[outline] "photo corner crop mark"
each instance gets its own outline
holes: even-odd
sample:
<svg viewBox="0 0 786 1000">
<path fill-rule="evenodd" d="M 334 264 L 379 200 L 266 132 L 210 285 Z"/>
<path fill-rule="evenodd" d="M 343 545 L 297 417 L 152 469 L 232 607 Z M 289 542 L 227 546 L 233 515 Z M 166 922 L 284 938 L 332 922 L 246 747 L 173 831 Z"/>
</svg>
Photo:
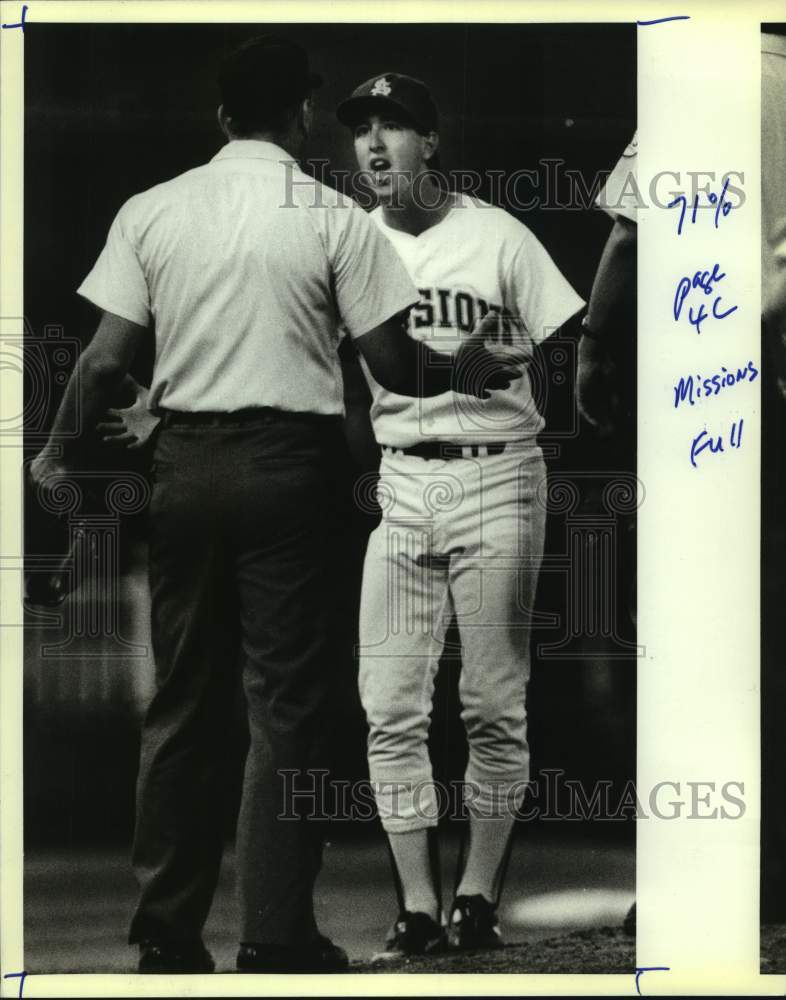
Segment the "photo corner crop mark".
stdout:
<svg viewBox="0 0 786 1000">
<path fill-rule="evenodd" d="M 22 999 L 23 995 L 25 980 L 28 974 L 25 970 L 21 972 L 3 974 L 3 979 L 19 979 L 19 987 L 18 998 Z"/>
<path fill-rule="evenodd" d="M 648 26 L 667 22 L 691 19 L 689 15 L 675 15 L 671 16 L 649 20 L 637 20 L 637 26 Z"/>
<path fill-rule="evenodd" d="M 670 967 L 637 967 L 635 974 L 635 982 L 637 995 L 642 996 L 640 985 L 640 980 L 644 973 L 658 971 L 670 971 Z"/>
<path fill-rule="evenodd" d="M 25 32 L 26 18 L 29 7 L 25 4 L 23 4 L 21 10 L 21 14 L 19 22 L 13 23 L 2 23 L 2 29 L 21 29 L 23 33 Z"/>
</svg>

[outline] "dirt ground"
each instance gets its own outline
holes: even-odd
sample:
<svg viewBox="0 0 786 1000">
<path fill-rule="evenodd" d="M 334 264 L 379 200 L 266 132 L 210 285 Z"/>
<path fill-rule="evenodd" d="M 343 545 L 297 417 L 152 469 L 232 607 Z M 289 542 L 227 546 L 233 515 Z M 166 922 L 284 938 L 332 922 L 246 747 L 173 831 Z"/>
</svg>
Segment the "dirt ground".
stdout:
<svg viewBox="0 0 786 1000">
<path fill-rule="evenodd" d="M 534 836 L 517 845 L 511 860 L 500 917 L 507 948 L 498 952 L 445 956 L 426 968 L 412 964 L 400 969 L 407 972 L 632 971 L 634 964 L 633 942 L 604 927 L 620 927 L 635 890 L 635 857 L 632 847 L 558 843 L 553 835 L 537 842 Z M 137 951 L 127 945 L 127 926 L 135 903 L 136 889 L 125 850 L 41 851 L 28 850 L 25 859 L 25 968 L 32 974 L 63 973 L 120 973 L 134 971 Z M 319 929 L 348 950 L 354 973 L 398 972 L 388 962 L 379 967 L 369 960 L 380 952 L 397 910 L 386 851 L 381 837 L 366 843 L 334 843 L 326 848 L 325 864 L 315 899 Z M 220 972 L 234 972 L 239 918 L 234 890 L 234 856 L 228 850 L 204 938 Z M 456 843 L 445 843 L 445 879 L 455 863 Z"/>
<path fill-rule="evenodd" d="M 576 974 L 585 973 L 616 974 L 634 972 L 636 967 L 635 938 L 625 935 L 619 928 L 602 927 L 561 934 L 533 942 L 510 944 L 498 951 L 469 953 L 391 961 L 354 962 L 351 971 L 361 973 L 479 973 L 510 974 L 517 973 Z M 766 975 L 786 975 L 786 925 L 768 925 L 761 928 L 761 974 Z"/>
<path fill-rule="evenodd" d="M 501 918 L 506 947 L 497 951 L 456 954 L 394 962 L 370 959 L 381 948 L 395 910 L 385 851 L 379 844 L 334 844 L 329 851 L 317 899 L 318 919 L 323 931 L 348 949 L 354 974 L 429 973 L 635 974 L 635 940 L 621 932 L 621 922 L 633 897 L 635 860 L 631 849 L 560 844 L 551 841 L 521 843 L 512 861 Z M 136 892 L 125 851 L 28 851 L 26 857 L 25 900 L 25 965 L 31 974 L 95 972 L 121 973 L 134 971 L 136 954 L 126 943 L 127 925 Z M 205 937 L 221 972 L 234 972 L 237 915 L 233 889 L 233 857 L 228 852 Z M 763 926 L 761 936 L 761 973 L 786 975 L 786 924 Z M 595 901 L 594 908 L 578 906 L 583 896 Z M 555 900 L 558 909 L 544 905 Z"/>
<path fill-rule="evenodd" d="M 760 940 L 761 974 L 786 974 L 786 925 L 766 925 L 762 927 Z"/>
<path fill-rule="evenodd" d="M 478 973 L 511 974 L 515 973 L 574 974 L 593 973 L 610 974 L 635 973 L 635 939 L 615 928 L 603 927 L 558 935 L 535 942 L 508 945 L 500 950 L 411 958 L 406 960 L 353 963 L 351 971 L 361 973 Z"/>
</svg>

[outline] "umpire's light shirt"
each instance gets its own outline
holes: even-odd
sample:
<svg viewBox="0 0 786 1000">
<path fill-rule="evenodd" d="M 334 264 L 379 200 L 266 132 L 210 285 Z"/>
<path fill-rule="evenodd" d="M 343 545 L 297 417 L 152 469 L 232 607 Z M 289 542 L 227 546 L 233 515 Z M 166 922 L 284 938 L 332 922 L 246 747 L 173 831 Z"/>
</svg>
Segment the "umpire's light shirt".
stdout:
<svg viewBox="0 0 786 1000">
<path fill-rule="evenodd" d="M 271 142 L 244 139 L 229 142 L 210 162 L 131 198 L 119 211 L 99 259 L 77 291 L 97 306 L 142 326 L 155 323 L 156 355 L 149 402 L 151 410 L 228 411 L 260 406 L 330 415 L 343 414 L 343 390 L 337 350 L 339 321 L 356 338 L 417 301 L 419 297 L 395 251 L 364 212 L 348 198 L 304 175 L 286 151 Z"/>
</svg>

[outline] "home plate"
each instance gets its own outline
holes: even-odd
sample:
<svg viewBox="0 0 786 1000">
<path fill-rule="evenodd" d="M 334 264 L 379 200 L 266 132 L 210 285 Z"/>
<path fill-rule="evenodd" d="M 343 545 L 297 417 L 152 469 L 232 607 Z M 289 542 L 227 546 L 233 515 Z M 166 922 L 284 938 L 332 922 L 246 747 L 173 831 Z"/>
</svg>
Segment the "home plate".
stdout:
<svg viewBox="0 0 786 1000">
<path fill-rule="evenodd" d="M 504 921 L 512 925 L 530 928 L 587 928 L 605 925 L 621 925 L 633 900 L 632 892 L 626 890 L 606 889 L 578 889 L 559 891 L 532 896 L 509 904 L 504 910 Z"/>
</svg>

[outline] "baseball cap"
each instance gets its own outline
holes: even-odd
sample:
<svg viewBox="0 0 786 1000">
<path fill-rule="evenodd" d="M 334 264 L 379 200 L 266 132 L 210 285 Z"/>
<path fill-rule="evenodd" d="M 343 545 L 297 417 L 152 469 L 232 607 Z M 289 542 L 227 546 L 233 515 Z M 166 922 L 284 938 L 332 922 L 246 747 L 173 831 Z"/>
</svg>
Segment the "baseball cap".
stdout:
<svg viewBox="0 0 786 1000">
<path fill-rule="evenodd" d="M 219 82 L 223 106 L 227 114 L 238 119 L 253 118 L 261 112 L 276 112 L 300 101 L 313 89 L 322 85 L 322 78 L 310 70 L 308 55 L 304 49 L 288 39 L 268 33 L 249 40 L 229 55 L 220 69 Z"/>
<path fill-rule="evenodd" d="M 375 76 L 357 87 L 349 97 L 338 106 L 336 114 L 341 123 L 352 127 L 370 113 L 380 113 L 386 108 L 404 116 L 421 132 L 437 131 L 438 117 L 436 106 L 426 85 L 421 81 L 406 75 L 388 72 Z"/>
</svg>

